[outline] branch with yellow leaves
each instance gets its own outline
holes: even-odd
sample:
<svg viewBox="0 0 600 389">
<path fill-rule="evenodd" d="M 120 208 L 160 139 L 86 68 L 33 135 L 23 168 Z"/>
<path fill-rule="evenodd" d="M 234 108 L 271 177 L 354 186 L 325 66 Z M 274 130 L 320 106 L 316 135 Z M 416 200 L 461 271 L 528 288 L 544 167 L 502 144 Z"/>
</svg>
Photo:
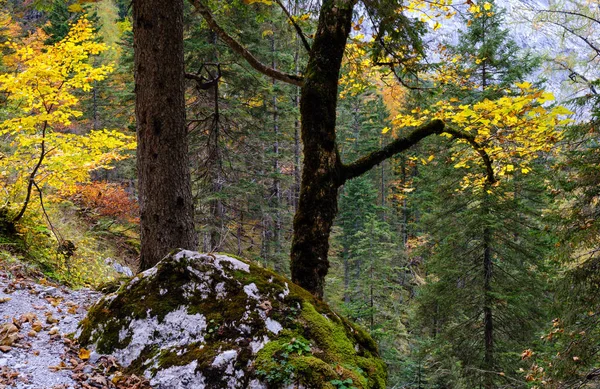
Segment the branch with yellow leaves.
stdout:
<svg viewBox="0 0 600 389">
<path fill-rule="evenodd" d="M 406 150 L 428 136 L 436 134 L 447 133 L 458 139 L 462 139 L 469 143 L 473 148 L 481 157 L 486 169 L 486 182 L 492 185 L 495 181 L 494 172 L 491 159 L 483 147 L 478 143 L 473 135 L 456 130 L 451 128 L 447 128 L 442 120 L 434 120 L 426 124 L 417 128 L 405 136 L 396 139 L 384 147 L 365 156 L 349 164 L 342 164 L 340 168 L 343 182 L 360 176 L 387 159 L 401 152 Z"/>
<path fill-rule="evenodd" d="M 274 79 L 294 85 L 298 86 L 302 86 L 303 82 L 303 77 L 296 75 L 282 72 L 267 66 L 260 61 L 234 38 L 230 35 L 217 23 L 208 7 L 204 4 L 202 0 L 190 0 L 191 3 L 200 14 L 204 18 L 208 25 L 217 35 L 224 42 L 234 51 L 245 59 L 251 67 L 265 75 Z"/>
<path fill-rule="evenodd" d="M 301 28 L 297 23 L 296 21 L 280 0 L 275 0 L 287 17 L 288 19 L 295 29 L 303 44 L 307 52 L 311 52 L 311 47 L 306 38 L 306 37 Z"/>
</svg>

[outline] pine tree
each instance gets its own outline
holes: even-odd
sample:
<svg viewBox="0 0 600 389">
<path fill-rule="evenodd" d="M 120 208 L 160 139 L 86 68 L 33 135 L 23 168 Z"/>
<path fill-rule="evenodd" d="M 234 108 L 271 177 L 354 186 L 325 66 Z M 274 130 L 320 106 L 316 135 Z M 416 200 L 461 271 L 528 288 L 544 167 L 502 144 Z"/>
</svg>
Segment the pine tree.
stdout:
<svg viewBox="0 0 600 389">
<path fill-rule="evenodd" d="M 489 389 L 504 385 L 516 378 L 513 369 L 516 353 L 525 348 L 540 319 L 539 307 L 543 305 L 540 277 L 544 275 L 546 253 L 541 249 L 549 238 L 542 232 L 539 207 L 544 207 L 543 186 L 539 179 L 543 171 L 525 176 L 516 171 L 498 182 L 488 181 L 481 187 L 459 189 L 464 171 L 453 167 L 454 163 L 443 166 L 435 162 L 421 169 L 419 190 L 430 195 L 421 198 L 421 209 L 425 209 L 421 230 L 426 232 L 430 242 L 424 252 L 428 282 L 419 294 L 420 317 L 432 342 L 427 351 L 431 362 L 439 367 L 431 378 L 438 382 L 451 382 L 453 387 L 462 388 L 483 387 Z M 461 60 L 459 74 L 467 75 L 476 88 L 465 90 L 458 82 L 444 92 L 427 97 L 435 99 L 456 99 L 467 104 L 503 97 L 515 82 L 521 81 L 536 64 L 528 55 L 519 55 L 515 43 L 507 39 L 508 31 L 502 28 L 503 13 L 492 1 L 476 5 L 485 12 L 474 12 L 468 22 L 467 30 L 459 37 L 460 44 L 449 50 Z M 460 149 L 454 145 L 451 151 L 436 151 L 436 160 L 451 161 Z"/>
</svg>

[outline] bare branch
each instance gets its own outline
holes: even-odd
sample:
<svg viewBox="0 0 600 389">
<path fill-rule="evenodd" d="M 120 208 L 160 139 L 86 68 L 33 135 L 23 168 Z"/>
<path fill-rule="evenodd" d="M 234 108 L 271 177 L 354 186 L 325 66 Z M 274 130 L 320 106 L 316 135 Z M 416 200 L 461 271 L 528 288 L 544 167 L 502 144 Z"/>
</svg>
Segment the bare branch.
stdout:
<svg viewBox="0 0 600 389">
<path fill-rule="evenodd" d="M 595 44 L 593 43 L 587 38 L 581 35 L 574 30 L 560 23 L 552 21 L 546 21 L 544 22 L 549 23 L 557 26 L 560 27 L 571 34 L 575 37 L 580 39 L 581 40 L 589 46 L 593 51 L 599 55 L 600 55 L 600 48 L 595 46 Z"/>
<path fill-rule="evenodd" d="M 301 28 L 296 22 L 292 16 L 282 3 L 281 0 L 275 0 L 280 7 L 286 15 L 287 17 L 294 27 L 298 35 L 302 41 L 305 48 L 307 52 L 311 52 L 311 47 L 309 43 L 306 38 L 306 37 Z"/>
<path fill-rule="evenodd" d="M 556 13 L 566 15 L 578 16 L 587 19 L 596 23 L 600 24 L 600 20 L 594 18 L 588 15 L 583 14 L 578 12 L 561 10 L 560 10 L 539 9 L 538 8 L 537 12 L 550 13 Z"/>
<path fill-rule="evenodd" d="M 303 82 L 303 78 L 297 75 L 284 73 L 267 66 L 262 63 L 237 41 L 224 30 L 220 26 L 216 21 L 207 6 L 200 0 L 190 0 L 191 3 L 206 21 L 208 25 L 219 37 L 223 41 L 234 51 L 244 58 L 251 67 L 269 77 L 297 86 L 302 86 Z"/>
<path fill-rule="evenodd" d="M 197 87 L 201 90 L 207 90 L 215 86 L 219 81 L 221 77 L 221 69 L 220 64 L 216 64 L 217 70 L 217 75 L 213 76 L 208 70 L 206 70 L 212 78 L 208 79 L 200 75 L 199 74 L 205 66 L 203 64 L 197 74 L 185 73 L 185 78 L 196 81 Z"/>
</svg>

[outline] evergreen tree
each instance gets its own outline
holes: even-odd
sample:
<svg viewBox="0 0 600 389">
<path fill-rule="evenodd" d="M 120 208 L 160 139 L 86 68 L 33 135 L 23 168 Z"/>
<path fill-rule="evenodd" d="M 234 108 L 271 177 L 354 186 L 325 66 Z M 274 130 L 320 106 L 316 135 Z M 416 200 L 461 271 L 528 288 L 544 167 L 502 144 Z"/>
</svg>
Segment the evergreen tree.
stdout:
<svg viewBox="0 0 600 389">
<path fill-rule="evenodd" d="M 419 190 L 428 195 L 420 198 L 420 208 L 425 210 L 420 230 L 426 232 L 430 241 L 424 253 L 428 282 L 419 295 L 420 317 L 431 342 L 424 350 L 434 367 L 431 379 L 441 387 L 470 388 L 474 387 L 497 388 L 517 378 L 513 368 L 518 352 L 525 348 L 541 318 L 539 309 L 544 302 L 536 298 L 542 294 L 540 280 L 544 275 L 546 252 L 541 249 L 550 239 L 541 231 L 540 208 L 546 203 L 539 177 L 543 171 L 525 176 L 516 171 L 497 182 L 488 181 L 480 187 L 458 189 L 464 173 L 450 164 L 443 166 L 435 162 L 421 169 Z M 516 44 L 507 38 L 508 31 L 502 28 L 503 12 L 492 1 L 479 4 L 486 12 L 473 14 L 464 33 L 459 38 L 460 44 L 449 50 L 460 58 L 459 74 L 469 79 L 473 87 L 466 90 L 457 82 L 444 92 L 428 96 L 428 99 L 458 99 L 466 104 L 503 97 L 515 82 L 521 81 L 536 63 L 528 55 L 518 56 Z M 460 148 L 454 145 L 451 151 L 436 150 L 436 160 L 451 161 Z"/>
</svg>

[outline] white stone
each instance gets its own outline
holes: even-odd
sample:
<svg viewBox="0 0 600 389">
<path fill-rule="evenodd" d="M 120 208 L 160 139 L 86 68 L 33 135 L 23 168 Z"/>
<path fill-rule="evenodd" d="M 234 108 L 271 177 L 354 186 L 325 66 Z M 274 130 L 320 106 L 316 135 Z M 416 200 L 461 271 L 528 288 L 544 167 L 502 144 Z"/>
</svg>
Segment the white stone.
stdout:
<svg viewBox="0 0 600 389">
<path fill-rule="evenodd" d="M 261 338 L 263 339 L 254 339 L 250 342 L 250 346 L 253 354 L 257 354 L 269 341 L 269 339 L 266 335 Z"/>
<path fill-rule="evenodd" d="M 131 321 L 129 328 L 122 329 L 119 333 L 119 337 L 124 339 L 131 335 L 131 340 L 126 348 L 115 351 L 114 355 L 121 364 L 125 367 L 129 366 L 131 362 L 138 358 L 144 348 L 148 345 L 159 341 L 162 348 L 166 348 L 182 346 L 195 342 L 204 342 L 204 335 L 207 327 L 205 317 L 200 314 L 189 315 L 186 308 L 182 306 L 176 310 L 167 314 L 161 323 L 159 323 L 157 317 L 150 317 Z M 160 333 L 160 339 L 154 339 L 154 332 Z"/>
<path fill-rule="evenodd" d="M 215 255 L 215 258 L 220 266 L 220 262 L 224 261 L 229 263 L 234 266 L 233 267 L 234 270 L 241 270 L 248 273 L 250 272 L 250 266 L 247 264 L 237 259 L 228 256 L 222 255 Z"/>
<path fill-rule="evenodd" d="M 285 299 L 286 296 L 289 295 L 290 291 L 289 287 L 287 282 L 285 282 L 285 288 L 283 292 L 278 295 L 278 296 L 281 300 Z"/>
<path fill-rule="evenodd" d="M 202 374 L 195 371 L 197 367 L 197 361 L 192 361 L 190 364 L 182 366 L 175 366 L 165 369 L 159 370 L 155 376 L 150 379 L 150 383 L 154 389 L 186 389 L 190 388 L 199 389 L 204 389 L 206 386 L 206 382 L 205 378 Z"/>
<path fill-rule="evenodd" d="M 248 383 L 248 389 L 267 389 L 267 386 L 263 383 L 256 379 L 254 379 Z"/>
<path fill-rule="evenodd" d="M 265 324 L 267 329 L 275 334 L 277 334 L 283 329 L 282 325 L 278 322 L 270 318 L 268 318 L 265 320 Z"/>
<path fill-rule="evenodd" d="M 212 364 L 213 367 L 221 367 L 224 365 L 229 363 L 236 358 L 238 353 L 237 350 L 227 350 L 218 355 L 215 358 Z"/>
<path fill-rule="evenodd" d="M 254 283 L 250 283 L 252 284 L 246 285 L 244 286 L 244 290 L 247 295 L 251 298 L 256 300 L 260 300 L 259 291 L 257 287 Z"/>
</svg>

